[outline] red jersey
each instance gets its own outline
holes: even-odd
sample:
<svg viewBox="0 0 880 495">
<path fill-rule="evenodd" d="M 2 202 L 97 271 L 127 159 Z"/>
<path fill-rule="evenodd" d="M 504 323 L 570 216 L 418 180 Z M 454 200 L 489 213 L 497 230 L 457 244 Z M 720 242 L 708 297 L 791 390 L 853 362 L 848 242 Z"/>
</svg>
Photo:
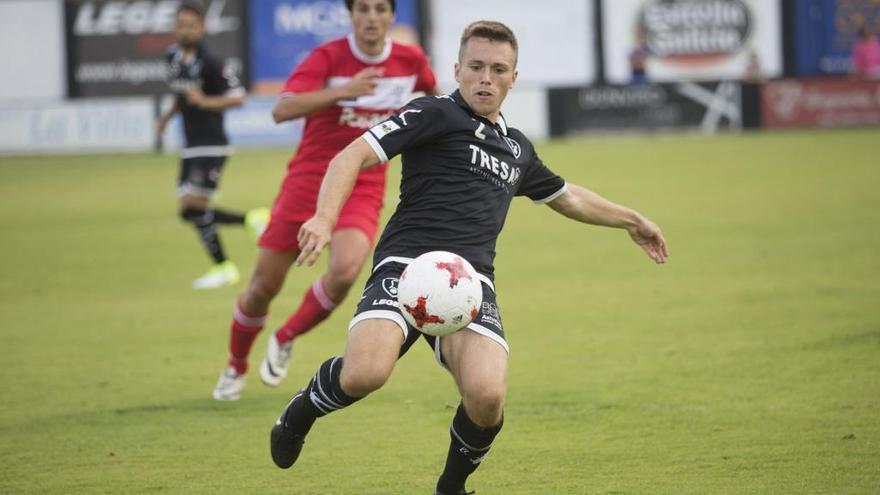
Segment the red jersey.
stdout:
<svg viewBox="0 0 880 495">
<path fill-rule="evenodd" d="M 368 128 L 385 120 L 396 110 L 406 104 L 414 91 L 426 92 L 435 89 L 436 80 L 426 57 L 420 47 L 387 41 L 383 53 L 373 58 L 357 49 L 353 34 L 347 37 L 334 40 L 317 47 L 293 72 L 286 83 L 281 96 L 343 86 L 358 72 L 368 67 L 381 68 L 383 72 L 373 95 L 363 96 L 353 100 L 340 100 L 332 107 L 309 114 L 306 118 L 302 140 L 296 153 L 289 162 L 287 175 L 282 186 L 283 191 L 315 203 L 322 179 L 333 156 L 365 132 Z M 386 162 L 360 172 L 356 186 L 367 185 L 384 190 Z"/>
</svg>

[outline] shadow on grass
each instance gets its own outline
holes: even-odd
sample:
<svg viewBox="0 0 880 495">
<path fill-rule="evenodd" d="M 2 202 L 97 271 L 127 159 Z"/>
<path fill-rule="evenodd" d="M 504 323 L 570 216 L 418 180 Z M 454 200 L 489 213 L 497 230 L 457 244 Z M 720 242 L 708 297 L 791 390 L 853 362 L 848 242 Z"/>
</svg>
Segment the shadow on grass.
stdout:
<svg viewBox="0 0 880 495">
<path fill-rule="evenodd" d="M 806 345 L 807 349 L 818 350 L 846 348 L 855 346 L 864 347 L 869 347 L 873 346 L 880 347 L 880 330 L 870 330 L 868 331 L 845 335 L 835 335 Z"/>
<path fill-rule="evenodd" d="M 255 413 L 262 413 L 282 408 L 284 404 L 283 398 L 271 397 L 250 397 L 244 400 L 236 401 L 217 401 L 209 397 L 205 398 L 199 397 L 171 403 L 145 403 L 115 408 L 111 411 L 117 415 L 148 415 L 155 414 L 208 413 L 230 414 Z"/>
</svg>

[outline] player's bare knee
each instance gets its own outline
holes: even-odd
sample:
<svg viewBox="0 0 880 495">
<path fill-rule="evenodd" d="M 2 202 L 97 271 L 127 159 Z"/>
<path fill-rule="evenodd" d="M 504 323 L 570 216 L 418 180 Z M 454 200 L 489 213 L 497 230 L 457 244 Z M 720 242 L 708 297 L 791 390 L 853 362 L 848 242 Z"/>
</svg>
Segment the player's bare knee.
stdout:
<svg viewBox="0 0 880 495">
<path fill-rule="evenodd" d="M 265 277 L 255 276 L 252 280 L 250 286 L 243 296 L 245 298 L 254 305 L 263 306 L 268 305 L 280 290 L 280 286 L 269 279 Z"/>
<path fill-rule="evenodd" d="M 482 427 L 489 427 L 494 426 L 500 421 L 504 404 L 505 394 L 503 388 L 490 388 L 492 387 L 466 394 L 463 398 L 468 415 L 474 423 Z"/>
<path fill-rule="evenodd" d="M 208 205 L 208 199 L 204 197 L 188 195 L 180 196 L 178 202 L 181 213 L 186 210 L 191 209 L 200 210 L 204 210 Z"/>
<path fill-rule="evenodd" d="M 381 388 L 386 382 L 390 375 L 390 370 L 387 370 L 380 366 L 349 366 L 349 363 L 344 363 L 340 378 L 341 385 L 344 392 L 353 397 L 363 397 Z"/>
<path fill-rule="evenodd" d="M 344 296 L 349 290 L 355 282 L 358 276 L 360 269 L 360 265 L 355 263 L 348 263 L 335 266 L 331 266 L 329 271 L 324 279 L 325 289 L 330 293 L 336 294 Z"/>
</svg>

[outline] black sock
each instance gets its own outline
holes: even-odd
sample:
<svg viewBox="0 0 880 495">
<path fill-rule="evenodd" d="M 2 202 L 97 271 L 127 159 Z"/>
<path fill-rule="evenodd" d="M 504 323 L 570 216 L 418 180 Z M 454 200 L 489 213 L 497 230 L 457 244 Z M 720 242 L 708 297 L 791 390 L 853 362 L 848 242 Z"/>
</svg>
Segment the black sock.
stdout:
<svg viewBox="0 0 880 495">
<path fill-rule="evenodd" d="M 450 431 L 451 441 L 444 470 L 438 481 L 437 491 L 446 495 L 452 495 L 464 492 L 465 482 L 468 476 L 474 472 L 488 453 L 494 439 L 501 429 L 503 422 L 503 417 L 499 424 L 489 428 L 482 428 L 472 422 L 465 412 L 464 407 L 460 404 L 455 415 Z"/>
<path fill-rule="evenodd" d="M 238 224 L 243 225 L 245 222 L 245 215 L 241 213 L 227 210 L 214 209 L 214 219 L 217 224 Z"/>
<path fill-rule="evenodd" d="M 217 224 L 215 220 L 213 210 L 200 210 L 192 208 L 187 208 L 180 214 L 183 219 L 193 224 L 197 231 L 203 246 L 216 263 L 223 263 L 226 259 L 217 231 Z"/>
<path fill-rule="evenodd" d="M 307 387 L 296 396 L 287 410 L 284 420 L 288 429 L 296 434 L 305 435 L 310 429 L 315 420 L 332 412 L 348 406 L 359 400 L 344 393 L 341 387 L 340 376 L 343 363 L 343 357 L 334 357 L 324 362 Z"/>
</svg>

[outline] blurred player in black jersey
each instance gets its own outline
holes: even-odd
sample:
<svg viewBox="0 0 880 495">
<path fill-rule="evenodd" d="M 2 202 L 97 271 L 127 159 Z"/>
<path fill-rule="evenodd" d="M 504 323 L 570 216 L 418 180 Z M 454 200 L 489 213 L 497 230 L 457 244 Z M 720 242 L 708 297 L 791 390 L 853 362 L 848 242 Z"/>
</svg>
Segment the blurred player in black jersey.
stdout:
<svg viewBox="0 0 880 495">
<path fill-rule="evenodd" d="M 463 33 L 455 74 L 460 88 L 451 95 L 422 97 L 411 102 L 388 120 L 373 127 L 334 158 L 322 183 L 316 214 L 304 224 L 298 235 L 302 251 L 296 262 L 311 265 L 327 245 L 338 214 L 360 169 L 402 153 L 401 199 L 376 248 L 373 271 L 350 327 L 345 355 L 324 361 L 310 383 L 289 402 L 271 431 L 271 451 L 274 462 L 285 469 L 297 460 L 305 436 L 317 418 L 349 405 L 383 386 L 397 361 L 422 334 L 408 325 L 394 305 L 396 281 L 408 262 L 423 252 L 438 250 L 452 251 L 466 258 L 480 274 L 484 291 L 482 310 L 465 329 L 444 338 L 425 337 L 442 365 L 452 374 L 462 399 L 451 425 L 448 457 L 435 489 L 441 495 L 465 495 L 465 480 L 479 465 L 502 427 L 509 351 L 494 293 L 494 248 L 514 196 L 524 196 L 578 222 L 624 229 L 655 263 L 664 263 L 669 255 L 659 227 L 634 210 L 615 204 L 580 186 L 569 184 L 543 164 L 526 136 L 507 124 L 499 108 L 516 79 L 517 43 L 513 33 L 501 23 L 482 21 L 469 25 Z"/>
<path fill-rule="evenodd" d="M 224 109 L 242 106 L 246 93 L 235 74 L 225 66 L 224 61 L 213 54 L 204 45 L 204 11 L 200 3 L 190 0 L 179 6 L 176 18 L 175 33 L 177 44 L 171 48 L 167 56 L 169 85 L 175 97 L 172 107 L 161 115 L 157 123 L 157 131 L 161 135 L 170 119 L 179 111 L 182 115 L 186 143 L 181 151 L 181 165 L 177 188 L 181 218 L 195 227 L 204 247 L 215 263 L 207 273 L 193 282 L 193 287 L 197 289 L 218 288 L 234 284 L 240 279 L 236 265 L 227 259 L 218 235 L 217 226 L 223 224 L 248 225 L 259 237 L 268 220 L 268 209 L 258 209 L 243 213 L 212 208 L 209 201 L 216 193 L 223 166 L 231 150 L 224 128 Z"/>
</svg>

